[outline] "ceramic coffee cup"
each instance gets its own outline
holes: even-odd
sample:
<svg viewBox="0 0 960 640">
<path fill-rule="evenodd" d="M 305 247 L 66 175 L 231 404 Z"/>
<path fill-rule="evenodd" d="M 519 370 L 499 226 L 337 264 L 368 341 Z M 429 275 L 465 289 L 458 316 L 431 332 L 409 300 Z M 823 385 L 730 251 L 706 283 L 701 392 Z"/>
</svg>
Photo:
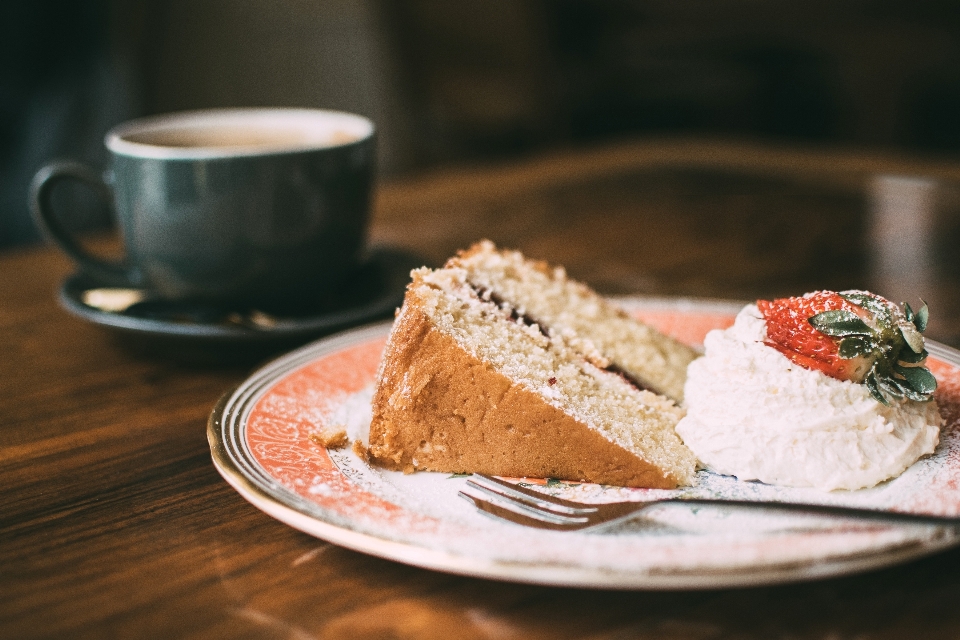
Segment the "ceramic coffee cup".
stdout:
<svg viewBox="0 0 960 640">
<path fill-rule="evenodd" d="M 332 111 L 302 109 L 236 109 L 176 113 L 126 122 L 109 131 L 104 140 L 112 161 L 104 177 L 78 162 L 53 162 L 36 173 L 31 189 L 31 206 L 41 230 L 75 260 L 83 273 L 104 285 L 144 288 L 170 300 L 198 300 L 265 309 L 309 307 L 310 300 L 339 285 L 357 266 L 364 249 L 374 165 L 375 140 L 373 123 L 362 116 Z M 126 255 L 121 263 L 110 263 L 87 252 L 59 220 L 70 211 L 53 214 L 51 192 L 62 181 L 81 181 L 112 204 Z"/>
</svg>

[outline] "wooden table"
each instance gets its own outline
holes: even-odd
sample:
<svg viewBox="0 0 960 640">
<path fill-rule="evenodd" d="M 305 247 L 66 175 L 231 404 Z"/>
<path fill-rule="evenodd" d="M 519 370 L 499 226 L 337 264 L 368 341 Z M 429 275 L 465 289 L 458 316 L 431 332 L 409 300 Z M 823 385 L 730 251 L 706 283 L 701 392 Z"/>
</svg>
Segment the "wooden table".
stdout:
<svg viewBox="0 0 960 640">
<path fill-rule="evenodd" d="M 0 256 L 0 637 L 383 638 L 545 638 L 794 639 L 955 638 L 960 636 L 960 549 L 889 569 L 848 577 L 787 586 L 695 592 L 606 592 L 490 582 L 418 569 L 348 551 L 297 532 L 254 509 L 223 481 L 212 465 L 205 435 L 206 419 L 219 396 L 248 376 L 256 360 L 184 360 L 142 350 L 59 309 L 53 292 L 72 266 L 53 248 L 32 248 Z M 555 262 L 606 292 L 744 298 L 794 293 L 824 287 L 877 286 L 929 300 L 935 316 L 928 335 L 960 346 L 960 316 L 954 182 L 960 183 L 960 165 L 870 154 L 770 148 L 728 142 L 631 142 L 601 149 L 562 152 L 510 165 L 445 171 L 385 184 L 379 192 L 372 241 L 412 249 L 434 264 L 481 236 Z M 911 243 L 906 258 L 882 254 L 891 234 L 877 220 Z M 889 214 L 893 206 L 915 210 L 905 221 Z"/>
</svg>

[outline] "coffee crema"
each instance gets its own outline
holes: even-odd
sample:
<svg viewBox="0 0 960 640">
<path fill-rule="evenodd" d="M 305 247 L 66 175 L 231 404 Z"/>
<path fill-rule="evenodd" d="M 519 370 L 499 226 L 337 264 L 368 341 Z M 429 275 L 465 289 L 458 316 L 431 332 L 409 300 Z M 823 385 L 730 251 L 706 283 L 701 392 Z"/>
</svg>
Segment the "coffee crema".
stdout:
<svg viewBox="0 0 960 640">
<path fill-rule="evenodd" d="M 231 127 L 212 125 L 202 128 L 198 127 L 141 131 L 128 133 L 122 139 L 133 143 L 161 147 L 186 148 L 266 148 L 339 146 L 359 140 L 361 136 L 339 129 L 327 131 L 277 128 L 262 128 L 237 126 Z"/>
<path fill-rule="evenodd" d="M 120 124 L 107 134 L 105 143 L 110 152 L 128 157 L 166 159 L 233 158 L 324 150 L 362 142 L 374 136 L 374 125 L 368 118 L 343 112 L 309 109 L 265 108 L 192 111 L 148 117 Z"/>
</svg>

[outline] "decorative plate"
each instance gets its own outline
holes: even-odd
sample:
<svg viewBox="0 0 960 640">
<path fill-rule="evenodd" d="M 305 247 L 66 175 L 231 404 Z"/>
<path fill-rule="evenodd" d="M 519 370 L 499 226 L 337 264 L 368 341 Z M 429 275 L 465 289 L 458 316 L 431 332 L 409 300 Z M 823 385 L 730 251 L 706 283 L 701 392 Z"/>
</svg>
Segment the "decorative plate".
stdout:
<svg viewBox="0 0 960 640">
<path fill-rule="evenodd" d="M 304 532 L 348 548 L 420 567 L 485 578 L 552 585 L 625 589 L 692 589 L 770 584 L 840 575 L 895 564 L 959 544 L 960 527 L 933 525 L 893 525 L 825 517 L 679 505 L 656 507 L 640 517 L 601 532 L 552 532 L 501 522 L 482 514 L 456 495 L 466 479 L 448 474 L 422 472 L 406 475 L 369 466 L 347 448 L 326 450 L 309 437 L 325 425 L 342 425 L 354 433 L 369 423 L 373 380 L 391 324 L 382 323 L 322 339 L 264 366 L 219 403 L 209 420 L 208 435 L 215 467 L 242 496 L 269 515 Z M 947 421 L 937 452 L 917 462 L 898 478 L 868 490 L 830 492 L 775 487 L 700 471 L 693 491 L 725 497 L 790 500 L 901 509 L 940 514 L 960 515 L 960 352 L 928 340 L 931 368 L 940 382 L 936 397 Z M 628 298 L 619 300 L 638 317 L 683 341 L 698 345 L 710 329 L 729 326 L 741 304 L 679 299 Z M 527 479 L 531 485 L 566 498 L 590 501 L 649 498 L 673 492 Z"/>
</svg>

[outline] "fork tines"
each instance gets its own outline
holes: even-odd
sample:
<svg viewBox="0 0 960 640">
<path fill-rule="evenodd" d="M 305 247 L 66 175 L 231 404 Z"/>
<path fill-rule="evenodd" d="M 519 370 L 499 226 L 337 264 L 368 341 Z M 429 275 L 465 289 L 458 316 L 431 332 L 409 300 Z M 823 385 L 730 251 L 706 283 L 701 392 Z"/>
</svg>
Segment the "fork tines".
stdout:
<svg viewBox="0 0 960 640">
<path fill-rule="evenodd" d="M 528 526 L 560 530 L 574 530 L 584 528 L 591 525 L 590 515 L 596 514 L 596 507 L 557 498 L 487 475 L 475 474 L 467 482 L 467 491 L 460 491 L 459 495 L 470 501 L 480 510 L 495 517 Z"/>
</svg>

